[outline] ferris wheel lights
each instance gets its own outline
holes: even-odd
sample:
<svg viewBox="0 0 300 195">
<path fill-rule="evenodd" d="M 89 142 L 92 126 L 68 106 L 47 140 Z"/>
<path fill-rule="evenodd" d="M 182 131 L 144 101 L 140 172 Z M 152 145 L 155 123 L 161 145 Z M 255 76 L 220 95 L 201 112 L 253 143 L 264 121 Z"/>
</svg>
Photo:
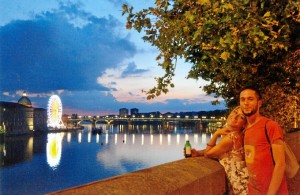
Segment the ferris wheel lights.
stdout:
<svg viewBox="0 0 300 195">
<path fill-rule="evenodd" d="M 64 126 L 61 119 L 62 119 L 62 104 L 60 99 L 58 95 L 52 95 L 49 100 L 48 105 L 47 113 L 48 119 L 48 123 L 47 121 L 48 127 L 56 128 L 60 128 L 64 127 Z"/>
</svg>

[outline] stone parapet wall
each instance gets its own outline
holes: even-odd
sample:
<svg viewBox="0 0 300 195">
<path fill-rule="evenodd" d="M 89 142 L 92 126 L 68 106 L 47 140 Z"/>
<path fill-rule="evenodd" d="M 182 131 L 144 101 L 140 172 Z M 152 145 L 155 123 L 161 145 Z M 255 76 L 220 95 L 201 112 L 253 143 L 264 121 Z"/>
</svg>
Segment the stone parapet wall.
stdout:
<svg viewBox="0 0 300 195">
<path fill-rule="evenodd" d="M 75 195 L 87 194 L 91 195 L 96 194 L 134 194 L 136 195 L 141 194 L 145 195 L 150 194 L 154 194 L 158 195 L 162 194 L 189 195 L 198 194 L 223 195 L 226 191 L 226 182 L 224 169 L 217 161 L 205 158 L 206 157 L 198 157 L 196 158 L 190 158 L 168 163 L 142 170 L 90 183 L 56 192 L 49 193 L 55 195 Z M 290 146 L 294 152 L 299 162 L 300 158 L 300 131 L 285 134 L 285 140 Z M 292 179 L 288 179 L 289 195 L 300 195 L 300 170 L 297 175 Z"/>
<path fill-rule="evenodd" d="M 96 194 L 136 194 L 134 195 L 142 194 L 144 195 L 149 194 L 175 194 L 182 195 L 187 194 L 191 195 L 196 194 L 206 194 L 223 195 L 226 190 L 225 173 L 221 165 L 216 161 L 202 157 L 190 158 L 164 164 L 157 166 L 126 174 L 98 181 L 84 185 L 52 193 L 50 194 L 73 195 L 87 194 L 91 195 Z"/>
</svg>

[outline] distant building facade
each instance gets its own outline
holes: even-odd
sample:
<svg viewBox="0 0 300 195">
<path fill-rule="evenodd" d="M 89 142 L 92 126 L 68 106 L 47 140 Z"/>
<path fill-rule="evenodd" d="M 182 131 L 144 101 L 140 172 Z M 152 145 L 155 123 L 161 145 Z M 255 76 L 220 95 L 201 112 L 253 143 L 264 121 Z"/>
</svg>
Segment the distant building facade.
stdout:
<svg viewBox="0 0 300 195">
<path fill-rule="evenodd" d="M 127 117 L 128 115 L 128 109 L 126 108 L 123 108 L 119 109 L 119 116 L 122 117 Z"/>
<path fill-rule="evenodd" d="M 131 109 L 130 110 L 130 115 L 133 116 L 133 115 L 137 116 L 139 114 L 139 110 L 137 108 L 133 108 Z"/>
<path fill-rule="evenodd" d="M 18 103 L 10 102 L 6 102 L 0 101 L 0 131 L 9 134 L 22 134 L 31 132 L 36 131 L 42 131 L 47 129 L 47 110 L 42 108 L 33 108 L 31 102 L 24 91 L 23 96 L 19 99 Z"/>
</svg>

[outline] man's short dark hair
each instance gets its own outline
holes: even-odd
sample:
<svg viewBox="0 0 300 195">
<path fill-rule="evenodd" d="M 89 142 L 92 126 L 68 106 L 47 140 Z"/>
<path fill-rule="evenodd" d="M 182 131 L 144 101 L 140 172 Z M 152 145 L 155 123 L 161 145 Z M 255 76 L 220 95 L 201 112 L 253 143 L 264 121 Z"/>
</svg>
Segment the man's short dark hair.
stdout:
<svg viewBox="0 0 300 195">
<path fill-rule="evenodd" d="M 262 98 L 262 96 L 258 88 L 253 86 L 248 86 L 244 88 L 240 91 L 240 93 L 245 90 L 251 90 L 255 91 L 256 94 L 259 100 L 263 99 Z"/>
</svg>

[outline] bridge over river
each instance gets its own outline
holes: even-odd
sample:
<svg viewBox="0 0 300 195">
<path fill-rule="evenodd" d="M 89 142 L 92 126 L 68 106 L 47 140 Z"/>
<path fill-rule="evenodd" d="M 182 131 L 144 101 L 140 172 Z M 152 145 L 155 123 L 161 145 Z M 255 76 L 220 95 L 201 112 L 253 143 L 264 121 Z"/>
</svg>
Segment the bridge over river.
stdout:
<svg viewBox="0 0 300 195">
<path fill-rule="evenodd" d="M 153 116 L 125 117 L 115 116 L 111 116 L 99 117 L 101 116 L 93 117 L 89 116 L 87 117 L 70 118 L 68 119 L 69 123 L 70 123 L 78 125 L 86 122 L 90 123 L 94 126 L 97 124 L 111 124 L 134 125 L 139 125 L 143 124 L 150 125 L 161 125 L 166 128 L 170 126 L 179 125 L 179 126 L 186 125 L 192 125 L 196 127 L 203 128 L 209 127 L 218 128 L 224 126 L 226 122 L 226 118 L 224 117 L 218 117 L 220 118 L 214 117 L 192 117 L 188 116 L 182 117 L 177 116 L 175 117 L 168 116 L 164 117 L 163 116 L 157 117 Z"/>
</svg>

